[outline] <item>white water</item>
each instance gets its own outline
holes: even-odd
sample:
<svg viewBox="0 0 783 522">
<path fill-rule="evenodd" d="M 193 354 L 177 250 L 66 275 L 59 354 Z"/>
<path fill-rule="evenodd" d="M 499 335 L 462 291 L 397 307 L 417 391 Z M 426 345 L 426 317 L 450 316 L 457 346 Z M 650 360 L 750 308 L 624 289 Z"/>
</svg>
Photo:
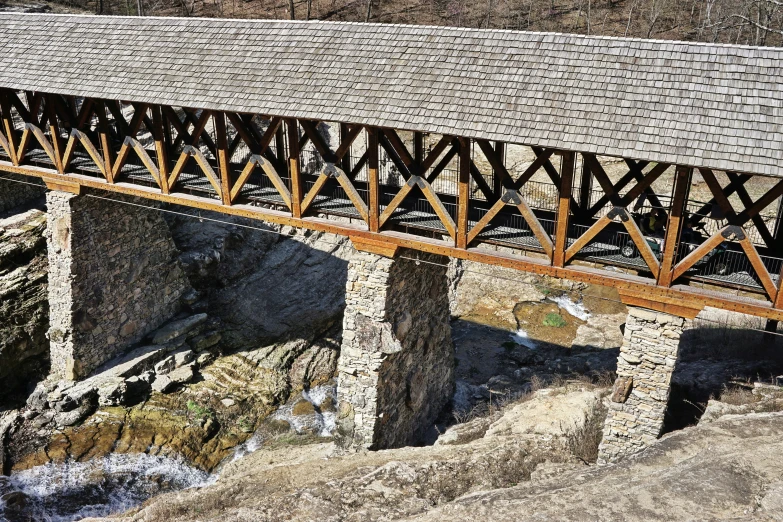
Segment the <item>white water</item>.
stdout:
<svg viewBox="0 0 783 522">
<path fill-rule="evenodd" d="M 524 346 L 530 349 L 536 349 L 537 347 L 535 341 L 529 338 L 527 333 L 524 329 L 520 328 L 516 332 L 510 335 L 511 338 L 517 345 Z"/>
<path fill-rule="evenodd" d="M 140 504 L 151 496 L 168 491 L 206 486 L 214 482 L 217 478 L 189 466 L 180 460 L 143 454 L 116 454 L 82 463 L 48 464 L 13 474 L 9 481 L 9 490 L 23 492 L 27 498 L 27 506 L 24 511 L 25 519 L 40 522 L 72 522 L 88 517 L 99 517 L 125 511 Z M 7 520 L 3 515 L 6 507 L 0 504 L 0 520 Z"/>
<path fill-rule="evenodd" d="M 32 520 L 36 522 L 73 522 L 89 517 L 101 517 L 126 511 L 139 505 L 152 496 L 166 492 L 210 485 L 218 480 L 219 473 L 209 474 L 188 465 L 181 460 L 140 454 L 114 454 L 82 463 L 47 464 L 16 473 L 0 483 L 0 497 L 9 492 L 21 492 L 28 498 L 23 520 Z M 331 436 L 336 426 L 336 413 L 327 412 L 296 416 L 292 415 L 293 404 L 280 407 L 272 418 L 288 421 L 297 432 L 307 431 L 323 436 Z M 319 407 L 328 396 L 336 401 L 336 385 L 323 385 L 302 393 L 304 399 Z M 261 429 L 236 449 L 232 459 L 236 460 L 256 451 L 264 445 L 265 439 Z M 0 499 L 0 522 L 7 522 L 6 507 Z"/>
<path fill-rule="evenodd" d="M 559 308 L 561 308 L 574 317 L 587 322 L 591 315 L 582 302 L 575 302 L 567 295 L 564 294 L 556 297 L 548 297 L 549 300 L 557 304 Z"/>
<path fill-rule="evenodd" d="M 320 412 L 317 408 L 328 397 L 332 399 L 334 404 L 336 404 L 336 385 L 323 385 L 312 388 L 309 392 L 303 391 L 302 398 L 313 404 L 316 408 L 316 413 L 308 415 L 292 415 L 294 404 L 290 404 L 280 407 L 272 416 L 273 419 L 282 420 L 288 422 L 297 433 L 310 432 L 315 433 L 323 437 L 327 437 L 332 435 L 336 427 L 336 412 Z"/>
</svg>

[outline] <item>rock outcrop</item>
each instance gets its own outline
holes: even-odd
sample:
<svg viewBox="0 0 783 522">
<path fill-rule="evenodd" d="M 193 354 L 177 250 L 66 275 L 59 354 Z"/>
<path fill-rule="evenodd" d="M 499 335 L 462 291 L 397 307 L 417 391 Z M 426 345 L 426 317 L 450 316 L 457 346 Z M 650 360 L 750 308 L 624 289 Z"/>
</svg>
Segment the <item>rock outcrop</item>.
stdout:
<svg viewBox="0 0 783 522">
<path fill-rule="evenodd" d="M 48 371 L 48 351 L 49 345 L 46 334 L 48 327 L 47 274 L 46 242 L 43 235 L 46 227 L 46 215 L 42 210 L 32 209 L 0 220 L 0 381 L 3 387 L 2 398 L 9 398 L 18 386 L 27 384 L 32 376 Z"/>
<path fill-rule="evenodd" d="M 345 283 L 347 275 L 347 260 L 353 251 L 347 238 L 267 224 L 257 221 L 205 213 L 203 217 L 219 221 L 199 220 L 180 216 L 168 219 L 177 246 L 182 252 L 180 258 L 191 281 L 200 294 L 200 300 L 195 306 L 222 320 L 224 325 L 223 342 L 227 350 L 251 350 L 283 340 L 302 339 L 311 342 L 340 321 L 345 304 Z"/>
</svg>

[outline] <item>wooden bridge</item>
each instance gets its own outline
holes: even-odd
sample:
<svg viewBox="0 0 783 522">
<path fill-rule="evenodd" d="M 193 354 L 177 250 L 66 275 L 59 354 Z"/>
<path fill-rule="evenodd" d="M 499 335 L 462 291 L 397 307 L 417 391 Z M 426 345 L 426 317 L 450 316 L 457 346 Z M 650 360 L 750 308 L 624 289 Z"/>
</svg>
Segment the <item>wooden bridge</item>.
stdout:
<svg viewBox="0 0 783 522">
<path fill-rule="evenodd" d="M 43 178 L 50 188 L 77 192 L 95 189 L 348 236 L 358 248 L 392 256 L 401 247 L 617 288 L 624 302 L 690 318 L 707 306 L 783 320 L 783 243 L 779 217 L 783 178 L 783 51 L 764 48 L 503 31 L 340 23 L 4 14 L 0 18 L 0 171 Z"/>
</svg>

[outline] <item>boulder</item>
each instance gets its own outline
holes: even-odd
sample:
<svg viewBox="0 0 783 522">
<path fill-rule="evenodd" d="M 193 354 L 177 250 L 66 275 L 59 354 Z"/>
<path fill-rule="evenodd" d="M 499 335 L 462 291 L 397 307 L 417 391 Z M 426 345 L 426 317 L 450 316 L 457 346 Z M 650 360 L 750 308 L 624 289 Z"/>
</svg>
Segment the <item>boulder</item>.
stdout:
<svg viewBox="0 0 783 522">
<path fill-rule="evenodd" d="M 599 405 L 601 398 L 596 392 L 588 390 L 562 392 L 545 389 L 534 393 L 528 401 L 517 404 L 504 413 L 503 417 L 490 425 L 487 431 L 487 436 L 533 435 L 554 436 L 561 436 L 565 430 L 583 426 L 585 421 L 594 409 Z"/>
<path fill-rule="evenodd" d="M 202 313 L 171 322 L 159 329 L 154 335 L 152 340 L 153 344 L 159 345 L 167 343 L 190 332 L 195 328 L 205 322 L 208 318 L 207 314 Z"/>
<path fill-rule="evenodd" d="M 162 393 L 169 393 L 174 391 L 182 385 L 191 382 L 195 376 L 195 364 L 189 364 L 176 369 L 164 375 L 157 375 L 155 379 L 152 383 L 152 389 L 157 392 Z"/>
</svg>

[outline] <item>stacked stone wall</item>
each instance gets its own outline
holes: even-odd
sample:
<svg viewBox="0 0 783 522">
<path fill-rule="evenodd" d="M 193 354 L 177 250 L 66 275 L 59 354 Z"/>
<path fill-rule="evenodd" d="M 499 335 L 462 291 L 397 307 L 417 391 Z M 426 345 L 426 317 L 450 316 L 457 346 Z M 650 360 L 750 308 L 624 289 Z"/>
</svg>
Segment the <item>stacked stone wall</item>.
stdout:
<svg viewBox="0 0 783 522">
<path fill-rule="evenodd" d="M 0 179 L 0 213 L 6 212 L 32 200 L 43 196 L 45 192 L 45 187 L 35 185 L 30 183 L 40 183 L 40 181 L 11 174 L 3 173 L 1 177 L 9 179 Z M 16 181 L 9 181 L 11 179 Z"/>
<path fill-rule="evenodd" d="M 447 258 L 420 254 L 420 264 L 405 258 L 405 254 L 392 259 L 365 252 L 356 252 L 349 261 L 342 349 L 338 365 L 339 375 L 338 396 L 340 404 L 339 431 L 345 442 L 376 449 L 399 447 L 418 442 L 453 395 L 454 387 L 454 350 L 450 332 L 447 269 Z"/>
<path fill-rule="evenodd" d="M 604 435 L 599 450 L 599 462 L 612 462 L 644 449 L 659 437 L 663 427 L 671 380 L 678 357 L 680 338 L 684 330 L 691 327 L 691 321 L 675 316 L 630 306 L 623 341 L 618 360 L 617 377 L 610 401 L 610 407 L 604 429 Z"/>
<path fill-rule="evenodd" d="M 52 373 L 59 378 L 77 379 L 85 376 L 104 362 L 120 354 L 169 319 L 179 311 L 180 298 L 190 287 L 177 258 L 178 253 L 166 223 L 159 212 L 97 198 L 54 191 L 47 194 L 49 217 L 47 236 L 49 263 L 50 338 Z M 135 203 L 134 198 L 122 198 Z"/>
</svg>

